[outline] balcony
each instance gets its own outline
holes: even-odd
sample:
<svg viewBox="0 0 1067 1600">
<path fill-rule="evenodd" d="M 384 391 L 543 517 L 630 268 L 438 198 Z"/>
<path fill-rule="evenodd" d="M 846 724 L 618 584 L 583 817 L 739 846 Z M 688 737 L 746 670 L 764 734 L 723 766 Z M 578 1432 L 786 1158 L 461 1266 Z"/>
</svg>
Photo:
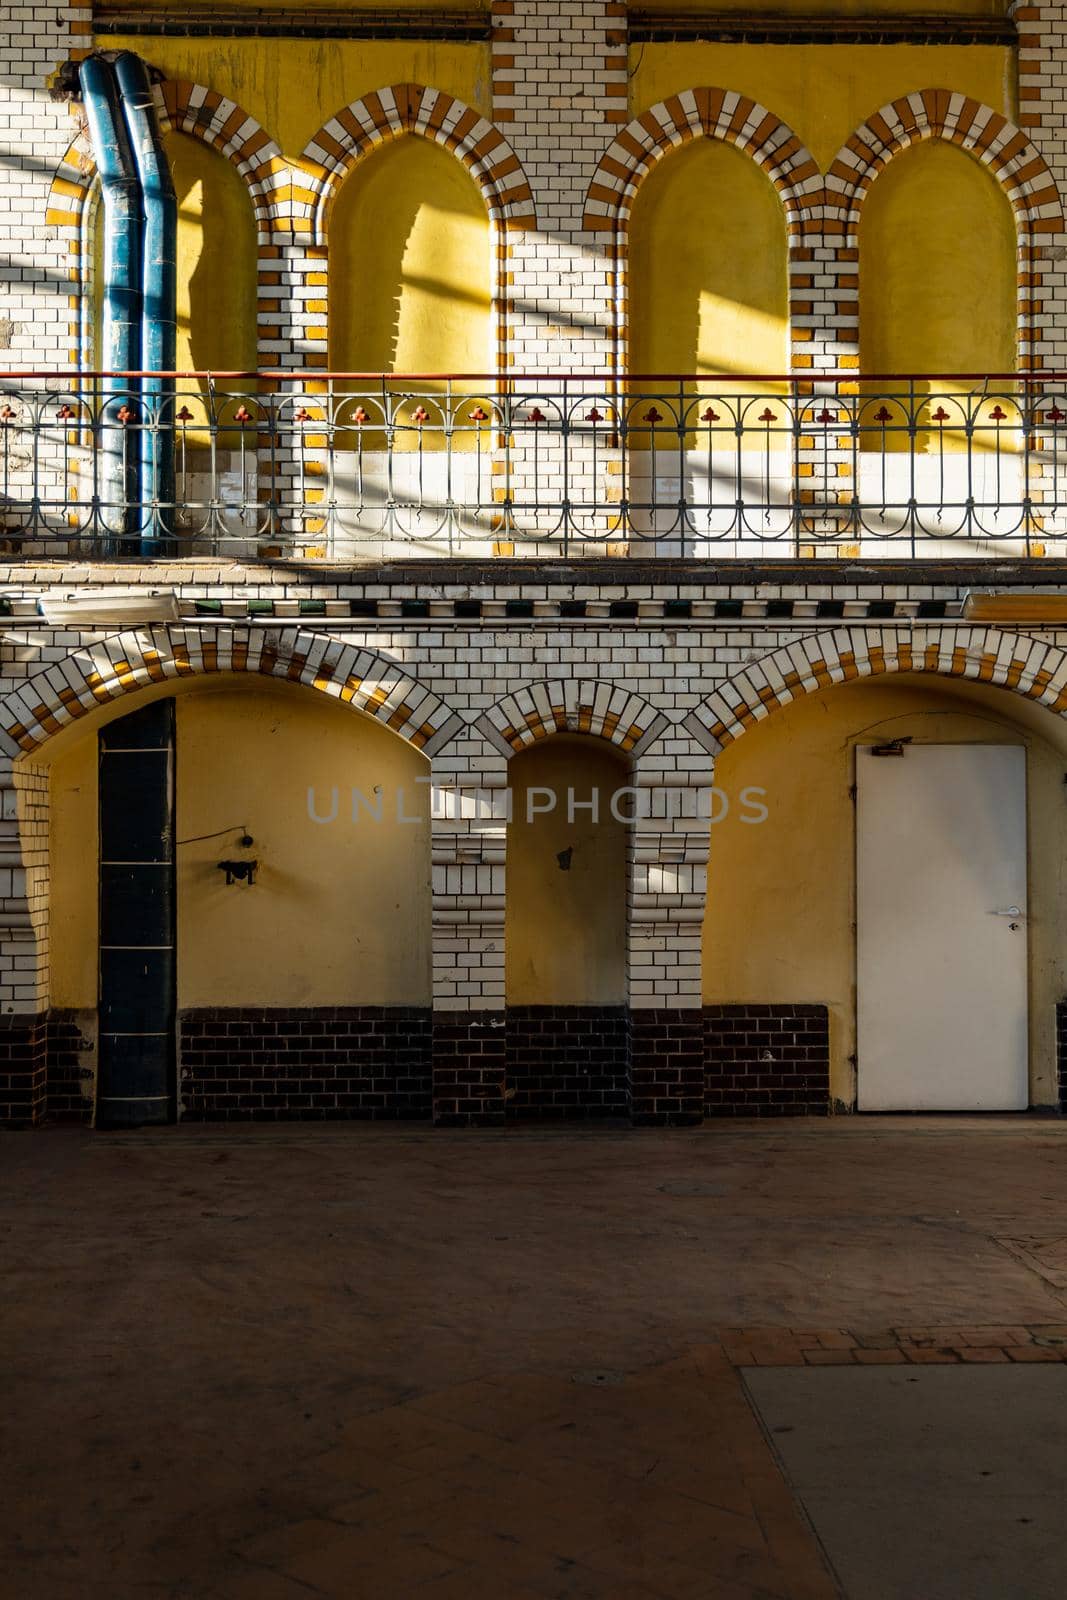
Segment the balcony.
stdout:
<svg viewBox="0 0 1067 1600">
<path fill-rule="evenodd" d="M 1015 559 L 1065 554 L 1067 377 L 1045 375 L 860 377 L 850 374 L 594 378 L 260 374 L 0 374 L 0 538 L 8 555 L 138 558 L 259 557 L 364 561 L 446 556 L 625 557 L 708 559 Z"/>
</svg>

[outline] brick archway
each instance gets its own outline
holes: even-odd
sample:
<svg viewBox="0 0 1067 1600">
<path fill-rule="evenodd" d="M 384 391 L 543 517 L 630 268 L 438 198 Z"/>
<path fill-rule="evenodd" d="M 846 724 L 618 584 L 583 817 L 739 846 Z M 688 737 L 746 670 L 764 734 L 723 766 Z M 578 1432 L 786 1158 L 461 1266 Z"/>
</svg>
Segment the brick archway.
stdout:
<svg viewBox="0 0 1067 1600">
<path fill-rule="evenodd" d="M 549 680 L 518 688 L 481 715 L 476 726 L 499 752 L 508 757 L 560 732 L 580 733 L 603 739 L 627 754 L 638 754 L 657 738 L 669 721 L 665 715 L 627 687 L 594 680 Z"/>
<path fill-rule="evenodd" d="M 666 154 L 704 136 L 730 144 L 752 158 L 772 182 L 782 203 L 790 248 L 790 302 L 794 301 L 792 252 L 798 241 L 818 227 L 810 210 L 821 198 L 823 178 L 814 158 L 785 122 L 752 98 L 717 87 L 688 89 L 649 108 L 620 131 L 600 161 L 586 195 L 583 226 L 588 233 L 607 234 L 615 287 L 613 314 L 616 363 L 619 369 L 625 364 L 628 310 L 627 286 L 628 230 L 633 201 L 642 182 Z"/>
<path fill-rule="evenodd" d="M 894 157 L 917 143 L 938 139 L 971 153 L 999 183 L 1013 209 L 1017 228 L 1019 279 L 1017 336 L 1019 364 L 1024 371 L 1041 366 L 1035 350 L 1040 340 L 1042 312 L 1052 292 L 1043 282 L 1040 266 L 1042 242 L 1065 231 L 1063 207 L 1056 183 L 1043 157 L 1023 132 L 1005 116 L 961 93 L 933 88 L 912 93 L 885 105 L 854 132 L 830 165 L 825 184 L 825 231 L 828 241 L 855 259 L 863 204 L 876 178 Z M 854 302 L 840 312 L 831 337 L 850 346 L 859 343 L 858 304 Z"/>
<path fill-rule="evenodd" d="M 380 89 L 350 103 L 329 119 L 307 143 L 300 159 L 299 183 L 304 186 L 294 204 L 293 231 L 306 234 L 309 259 L 328 257 L 329 218 L 342 182 L 358 163 L 381 146 L 403 136 L 418 136 L 450 152 L 464 167 L 480 191 L 490 222 L 494 367 L 502 363 L 508 341 L 508 256 L 511 234 L 536 227 L 533 191 L 515 152 L 501 131 L 478 111 L 443 91 L 417 84 L 401 83 Z M 328 361 L 328 325 L 314 335 L 322 361 Z M 321 290 L 329 316 L 329 274 Z"/>
<path fill-rule="evenodd" d="M 311 234 L 316 244 L 325 242 L 329 212 L 341 183 L 355 164 L 379 145 L 405 134 L 420 136 L 447 149 L 461 161 L 479 187 L 490 216 L 498 228 L 533 228 L 536 222 L 532 190 L 516 154 L 502 132 L 484 116 L 455 97 L 430 87 L 407 83 L 382 88 L 348 104 L 325 123 L 306 145 L 301 158 L 311 193 Z"/>
<path fill-rule="evenodd" d="M 685 719 L 684 727 L 711 753 L 716 754 L 774 711 L 803 696 L 841 683 L 896 673 L 920 673 L 997 685 L 1062 715 L 1067 713 L 1067 652 L 1027 636 L 989 628 L 960 626 L 899 633 L 888 630 L 836 630 L 823 634 L 812 634 L 770 653 L 738 672 Z"/>
<path fill-rule="evenodd" d="M 382 724 L 429 756 L 463 724 L 445 702 L 389 657 L 324 634 L 295 630 L 291 635 L 267 629 L 241 627 L 213 629 L 172 625 L 125 631 L 74 651 L 61 662 L 35 673 L 0 704 L 0 748 L 10 756 L 33 755 L 67 726 L 96 709 L 155 684 L 217 674 L 249 675 L 301 685 L 329 696 Z"/>
</svg>

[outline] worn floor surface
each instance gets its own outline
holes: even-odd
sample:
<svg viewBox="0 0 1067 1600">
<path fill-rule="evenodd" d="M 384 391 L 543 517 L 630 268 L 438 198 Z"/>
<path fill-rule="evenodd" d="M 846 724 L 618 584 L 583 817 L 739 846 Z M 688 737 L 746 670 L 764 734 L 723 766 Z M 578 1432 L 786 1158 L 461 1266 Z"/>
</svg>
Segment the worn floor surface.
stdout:
<svg viewBox="0 0 1067 1600">
<path fill-rule="evenodd" d="M 264 1600 L 461 1597 L 465 1600 L 831 1600 L 840 1588 L 743 1390 L 741 1367 L 842 1365 L 1058 1363 L 1067 1346 L 1067 1125 L 1027 1119 L 843 1119 L 667 1132 L 452 1133 L 371 1128 L 188 1128 L 118 1136 L 58 1129 L 0 1139 L 0 1334 L 4 1355 L 0 1593 L 23 1600 L 121 1600 L 137 1596 Z"/>
</svg>

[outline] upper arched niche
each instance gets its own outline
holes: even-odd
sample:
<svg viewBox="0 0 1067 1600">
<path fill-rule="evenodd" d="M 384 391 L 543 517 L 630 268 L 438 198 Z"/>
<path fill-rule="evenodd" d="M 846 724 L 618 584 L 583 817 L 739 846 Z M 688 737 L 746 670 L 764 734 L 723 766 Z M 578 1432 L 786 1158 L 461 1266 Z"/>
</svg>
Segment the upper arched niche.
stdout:
<svg viewBox="0 0 1067 1600">
<path fill-rule="evenodd" d="M 342 182 L 331 211 L 328 238 L 330 283 L 329 362 L 334 372 L 481 373 L 492 369 L 493 301 L 490 220 L 481 190 L 461 161 L 446 148 L 419 136 L 402 136 L 379 145 L 356 164 Z"/>
<path fill-rule="evenodd" d="M 650 171 L 634 197 L 629 224 L 629 370 L 635 373 L 783 373 L 788 367 L 788 243 L 785 213 L 772 181 L 748 154 L 717 139 L 699 138 L 669 154 Z"/>
</svg>

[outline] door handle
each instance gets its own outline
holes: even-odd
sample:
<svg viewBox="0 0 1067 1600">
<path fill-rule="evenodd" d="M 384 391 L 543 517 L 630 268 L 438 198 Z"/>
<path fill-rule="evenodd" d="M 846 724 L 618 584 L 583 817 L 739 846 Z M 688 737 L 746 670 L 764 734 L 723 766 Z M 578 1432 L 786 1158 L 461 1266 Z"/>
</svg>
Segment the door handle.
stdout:
<svg viewBox="0 0 1067 1600">
<path fill-rule="evenodd" d="M 1024 915 L 1020 907 L 1016 906 L 1011 906 L 1005 909 L 995 909 L 990 914 L 1002 917 L 1007 917 L 1017 919 Z"/>
</svg>

